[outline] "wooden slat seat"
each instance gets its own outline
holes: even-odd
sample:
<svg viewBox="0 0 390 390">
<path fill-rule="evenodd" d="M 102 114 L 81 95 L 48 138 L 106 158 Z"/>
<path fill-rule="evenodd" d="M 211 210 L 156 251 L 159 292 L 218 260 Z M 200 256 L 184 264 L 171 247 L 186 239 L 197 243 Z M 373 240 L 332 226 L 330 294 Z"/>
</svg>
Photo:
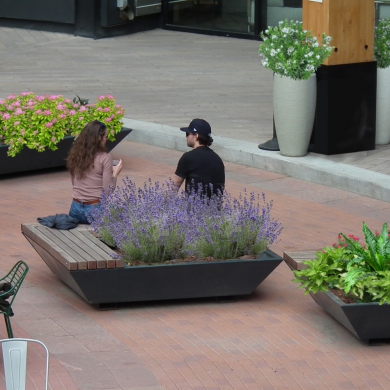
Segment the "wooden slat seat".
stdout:
<svg viewBox="0 0 390 390">
<path fill-rule="evenodd" d="M 89 270 L 109 268 L 124 268 L 124 260 L 116 260 L 111 257 L 113 250 L 107 246 L 94 236 L 85 225 L 69 230 L 60 230 L 46 227 L 39 224 L 22 224 L 21 228 L 22 232 L 33 245 L 37 251 L 39 250 L 47 252 L 51 257 L 55 258 L 58 262 L 69 270 Z"/>
<path fill-rule="evenodd" d="M 308 266 L 303 263 L 303 261 L 316 259 L 317 252 L 321 250 L 319 248 L 318 250 L 302 251 L 283 252 L 283 259 L 289 266 L 292 270 L 301 270 L 306 268 Z"/>
</svg>

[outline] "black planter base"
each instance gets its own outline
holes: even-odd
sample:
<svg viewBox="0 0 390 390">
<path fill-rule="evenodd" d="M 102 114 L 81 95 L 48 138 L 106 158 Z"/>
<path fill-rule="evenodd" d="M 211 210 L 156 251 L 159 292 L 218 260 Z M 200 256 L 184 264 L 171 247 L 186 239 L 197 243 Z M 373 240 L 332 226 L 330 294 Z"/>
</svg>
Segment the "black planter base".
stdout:
<svg viewBox="0 0 390 390">
<path fill-rule="evenodd" d="M 314 144 L 311 151 L 317 153 L 328 155 L 366 151 L 375 149 L 376 109 L 376 81 L 377 73 L 376 62 L 361 63 L 325 66 L 321 66 L 317 72 L 317 98 L 316 113 L 313 137 Z"/>
<path fill-rule="evenodd" d="M 269 250 L 260 254 L 258 259 L 250 260 L 233 260 L 209 262 L 180 263 L 165 265 L 135 266 L 122 268 L 83 270 L 70 271 L 56 259 L 55 249 L 44 248 L 39 240 L 33 239 L 25 234 L 25 236 L 54 274 L 84 299 L 91 304 L 114 308 L 116 303 L 166 300 L 211 297 L 227 297 L 251 294 L 256 288 L 281 262 L 282 258 Z"/>
<path fill-rule="evenodd" d="M 7 155 L 8 147 L 7 145 L 0 145 L 0 175 L 31 171 L 43 169 L 65 167 L 67 157 L 74 140 L 74 137 L 70 136 L 66 137 L 58 143 L 58 149 L 54 151 L 50 150 L 46 150 L 43 152 L 39 152 L 35 150 L 24 148 L 19 154 L 14 157 L 10 157 Z M 107 141 L 106 147 L 109 152 L 130 133 L 133 129 L 123 128 L 116 136 L 115 141 Z"/>
<path fill-rule="evenodd" d="M 385 342 L 390 342 L 390 305 L 385 304 L 381 305 L 377 303 L 346 304 L 331 292 L 320 292 L 315 294 L 311 294 L 312 298 L 329 314 L 333 317 L 358 338 L 366 344 L 375 344 Z"/>
</svg>

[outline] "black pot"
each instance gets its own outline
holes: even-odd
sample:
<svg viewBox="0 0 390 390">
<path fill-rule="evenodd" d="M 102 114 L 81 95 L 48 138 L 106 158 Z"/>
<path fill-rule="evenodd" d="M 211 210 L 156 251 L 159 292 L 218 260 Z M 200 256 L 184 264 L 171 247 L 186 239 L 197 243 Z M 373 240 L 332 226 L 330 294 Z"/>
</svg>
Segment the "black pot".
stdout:
<svg viewBox="0 0 390 390">
<path fill-rule="evenodd" d="M 326 292 L 319 292 L 315 294 L 310 294 L 315 301 L 319 305 L 329 314 L 333 317 L 362 341 L 367 344 L 375 343 L 383 341 L 390 342 L 390 305 L 387 304 L 379 305 L 379 303 L 361 303 L 349 304 L 345 303 L 330 291 Z"/>
<path fill-rule="evenodd" d="M 69 151 L 72 146 L 74 140 L 74 136 L 67 136 L 57 144 L 58 149 L 54 151 L 47 149 L 45 151 L 41 152 L 24 147 L 21 152 L 14 157 L 10 157 L 7 155 L 8 147 L 7 145 L 0 145 L 0 175 L 29 171 L 51 168 L 55 168 L 64 167 L 66 163 L 65 159 L 67 158 Z M 110 151 L 130 133 L 133 129 L 126 128 L 122 128 L 120 132 L 116 134 L 115 141 L 107 141 L 106 145 L 107 151 Z"/>
</svg>

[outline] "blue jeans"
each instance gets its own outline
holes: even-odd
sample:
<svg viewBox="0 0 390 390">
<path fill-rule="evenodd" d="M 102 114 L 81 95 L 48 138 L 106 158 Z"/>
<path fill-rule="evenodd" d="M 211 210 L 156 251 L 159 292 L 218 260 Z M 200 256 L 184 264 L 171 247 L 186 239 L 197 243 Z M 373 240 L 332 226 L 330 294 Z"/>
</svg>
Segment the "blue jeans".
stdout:
<svg viewBox="0 0 390 390">
<path fill-rule="evenodd" d="M 89 211 L 92 209 L 100 206 L 100 204 L 84 205 L 86 204 L 79 203 L 72 201 L 71 207 L 69 213 L 70 216 L 77 219 L 81 224 L 88 224 L 90 223 L 87 218 L 87 215 L 89 215 Z"/>
</svg>

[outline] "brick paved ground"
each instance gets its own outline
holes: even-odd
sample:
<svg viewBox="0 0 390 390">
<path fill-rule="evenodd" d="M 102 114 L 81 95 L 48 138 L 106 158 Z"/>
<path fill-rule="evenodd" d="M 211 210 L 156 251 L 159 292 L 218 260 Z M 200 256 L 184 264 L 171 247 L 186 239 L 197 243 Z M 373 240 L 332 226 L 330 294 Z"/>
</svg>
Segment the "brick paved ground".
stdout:
<svg viewBox="0 0 390 390">
<path fill-rule="evenodd" d="M 30 265 L 30 271 L 15 302 L 15 316 L 12 320 L 16 336 L 27 336 L 41 340 L 47 345 L 52 355 L 51 372 L 51 389 L 60 389 L 281 389 L 388 389 L 390 385 L 390 345 L 368 346 L 361 343 L 345 329 L 331 318 L 292 282 L 292 273 L 283 262 L 259 287 L 253 295 L 224 303 L 208 299 L 123 305 L 115 311 L 99 311 L 87 304 L 54 276 L 19 231 L 21 222 L 33 222 L 39 217 L 68 211 L 71 195 L 70 178 L 65 170 L 44 172 L 0 178 L 0 243 L 2 250 L 0 270 L 4 273 L 20 258 Z M 317 248 L 333 242 L 340 231 L 360 235 L 362 219 L 373 229 L 379 229 L 384 221 L 390 219 L 390 204 L 343 191 L 227 162 L 227 188 L 236 197 L 241 190 L 265 191 L 266 198 L 274 201 L 274 214 L 284 225 L 282 240 L 271 249 L 280 254 L 284 250 Z M 174 172 L 180 152 L 124 141 L 113 151 L 113 156 L 124 160 L 123 176 L 127 175 L 140 185 L 148 179 L 163 180 Z M 4 327 L 0 323 L 1 336 L 5 338 Z"/>
</svg>

